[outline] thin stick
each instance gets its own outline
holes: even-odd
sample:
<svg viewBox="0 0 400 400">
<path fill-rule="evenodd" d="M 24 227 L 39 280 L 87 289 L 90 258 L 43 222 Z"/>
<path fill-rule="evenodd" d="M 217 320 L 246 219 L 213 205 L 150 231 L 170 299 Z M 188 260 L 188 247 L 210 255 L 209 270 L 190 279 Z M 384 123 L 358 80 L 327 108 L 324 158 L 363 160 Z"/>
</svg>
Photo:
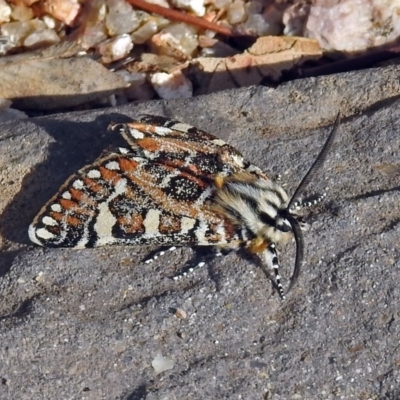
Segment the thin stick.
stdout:
<svg viewBox="0 0 400 400">
<path fill-rule="evenodd" d="M 150 4 L 143 0 L 127 0 L 131 5 L 138 8 L 151 13 L 155 13 L 160 15 L 168 19 L 186 23 L 192 25 L 197 26 L 201 28 L 213 31 L 229 37 L 236 35 L 233 29 L 228 27 L 222 26 L 215 23 L 199 17 L 193 16 L 192 15 L 175 10 L 167 8 L 154 4 Z"/>
</svg>

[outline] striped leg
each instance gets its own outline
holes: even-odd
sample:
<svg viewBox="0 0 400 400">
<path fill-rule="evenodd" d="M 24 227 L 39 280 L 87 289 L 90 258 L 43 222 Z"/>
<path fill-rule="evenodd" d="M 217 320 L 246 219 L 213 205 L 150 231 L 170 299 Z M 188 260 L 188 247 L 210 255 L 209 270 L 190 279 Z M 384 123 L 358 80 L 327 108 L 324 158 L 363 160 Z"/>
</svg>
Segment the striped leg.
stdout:
<svg viewBox="0 0 400 400">
<path fill-rule="evenodd" d="M 297 211 L 305 208 L 309 208 L 317 205 L 321 203 L 326 197 L 326 193 L 323 193 L 323 194 L 316 197 L 313 197 L 308 200 L 304 201 L 295 201 L 292 206 L 291 205 L 290 211 Z"/>
<path fill-rule="evenodd" d="M 193 272 L 196 268 L 200 268 L 206 265 L 206 263 L 216 258 L 227 254 L 232 250 L 229 249 L 225 250 L 219 250 L 213 247 L 205 246 L 191 248 L 196 252 L 193 258 L 184 266 L 180 273 L 171 277 L 176 281 L 181 279 L 187 276 Z M 144 263 L 149 264 L 155 261 L 164 255 L 168 252 L 174 251 L 178 248 L 175 246 L 170 247 L 161 247 L 150 253 L 143 261 Z"/>
<path fill-rule="evenodd" d="M 285 299 L 285 295 L 282 283 L 281 282 L 281 277 L 279 273 L 279 269 L 280 267 L 275 243 L 271 242 L 268 246 L 264 251 L 263 253 L 263 257 L 266 264 L 269 269 L 273 269 L 275 274 L 275 281 L 280 296 L 283 300 Z"/>
<path fill-rule="evenodd" d="M 169 251 L 173 251 L 177 249 L 177 247 L 173 246 L 171 247 L 162 247 L 152 252 L 147 256 L 145 258 L 143 261 L 144 263 L 149 264 L 156 260 L 160 257 L 164 255 L 165 253 Z"/>
<path fill-rule="evenodd" d="M 209 262 L 215 260 L 216 257 L 220 257 L 227 254 L 232 250 L 228 249 L 219 250 L 214 247 L 205 246 L 192 247 L 195 254 L 192 258 L 183 268 L 180 273 L 172 277 L 176 281 L 181 279 L 193 273 L 195 269 L 203 267 Z"/>
</svg>

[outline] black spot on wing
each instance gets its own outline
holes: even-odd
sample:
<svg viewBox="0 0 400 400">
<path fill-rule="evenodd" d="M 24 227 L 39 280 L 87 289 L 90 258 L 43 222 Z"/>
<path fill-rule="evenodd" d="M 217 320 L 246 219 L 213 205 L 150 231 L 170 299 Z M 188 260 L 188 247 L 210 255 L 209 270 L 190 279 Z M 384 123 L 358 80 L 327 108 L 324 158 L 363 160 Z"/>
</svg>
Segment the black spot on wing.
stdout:
<svg viewBox="0 0 400 400">
<path fill-rule="evenodd" d="M 187 202 L 196 201 L 200 196 L 203 193 L 204 189 L 195 182 L 183 176 L 178 176 L 170 178 L 169 187 L 162 189 L 167 195 L 172 197 L 177 200 Z"/>
</svg>

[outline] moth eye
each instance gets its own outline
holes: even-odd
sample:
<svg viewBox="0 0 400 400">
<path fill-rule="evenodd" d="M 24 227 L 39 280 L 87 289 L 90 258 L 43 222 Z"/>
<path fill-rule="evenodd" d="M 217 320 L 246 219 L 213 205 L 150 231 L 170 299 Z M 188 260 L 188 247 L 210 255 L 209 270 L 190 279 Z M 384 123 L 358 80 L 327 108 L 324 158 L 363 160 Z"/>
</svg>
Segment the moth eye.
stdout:
<svg viewBox="0 0 400 400">
<path fill-rule="evenodd" d="M 276 228 L 282 232 L 286 233 L 292 230 L 292 228 L 288 220 L 284 218 L 278 218 L 276 222 Z"/>
<path fill-rule="evenodd" d="M 285 225 L 282 225 L 278 226 L 278 229 L 283 232 L 285 232 L 285 233 L 290 231 L 292 229 L 289 226 Z"/>
</svg>

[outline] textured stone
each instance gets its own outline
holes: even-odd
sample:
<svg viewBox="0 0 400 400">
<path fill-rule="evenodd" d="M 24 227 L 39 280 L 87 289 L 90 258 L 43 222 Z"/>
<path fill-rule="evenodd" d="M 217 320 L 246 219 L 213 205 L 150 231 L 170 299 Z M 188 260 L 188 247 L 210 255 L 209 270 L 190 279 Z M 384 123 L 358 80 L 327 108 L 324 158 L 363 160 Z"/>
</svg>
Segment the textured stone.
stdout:
<svg viewBox="0 0 400 400">
<path fill-rule="evenodd" d="M 399 149 L 400 145 L 399 68 L 384 68 L 294 81 L 275 88 L 253 87 L 182 100 L 156 101 L 103 110 L 67 114 L 3 124 L 0 131 L 1 237 L 3 248 L 0 257 L 0 372 L 3 394 L 12 399 L 252 399 L 399 399 L 398 342 L 400 331 L 398 278 L 400 273 L 400 174 Z M 306 255 L 300 280 L 285 302 L 281 301 L 264 274 L 253 261 L 234 253 L 217 259 L 178 283 L 169 278 L 179 271 L 191 255 L 189 248 L 168 253 L 150 266 L 139 261 L 150 249 L 142 247 L 113 247 L 82 250 L 38 248 L 27 241 L 27 227 L 40 208 L 69 176 L 110 148 L 124 143 L 117 134 L 104 131 L 110 121 L 123 122 L 141 113 L 166 115 L 197 126 L 219 136 L 238 148 L 252 161 L 273 175 L 280 172 L 290 194 L 315 158 L 339 109 L 342 113 L 339 135 L 325 165 L 310 185 L 308 193 L 328 191 L 327 201 L 308 215 L 309 231 L 305 233 Z M 293 244 L 281 252 L 284 278 L 290 275 L 294 260 Z M 156 375 L 151 363 L 159 356 L 173 361 L 173 369 Z M 173 312 L 178 308 L 186 310 L 188 319 L 178 319 Z"/>
</svg>

